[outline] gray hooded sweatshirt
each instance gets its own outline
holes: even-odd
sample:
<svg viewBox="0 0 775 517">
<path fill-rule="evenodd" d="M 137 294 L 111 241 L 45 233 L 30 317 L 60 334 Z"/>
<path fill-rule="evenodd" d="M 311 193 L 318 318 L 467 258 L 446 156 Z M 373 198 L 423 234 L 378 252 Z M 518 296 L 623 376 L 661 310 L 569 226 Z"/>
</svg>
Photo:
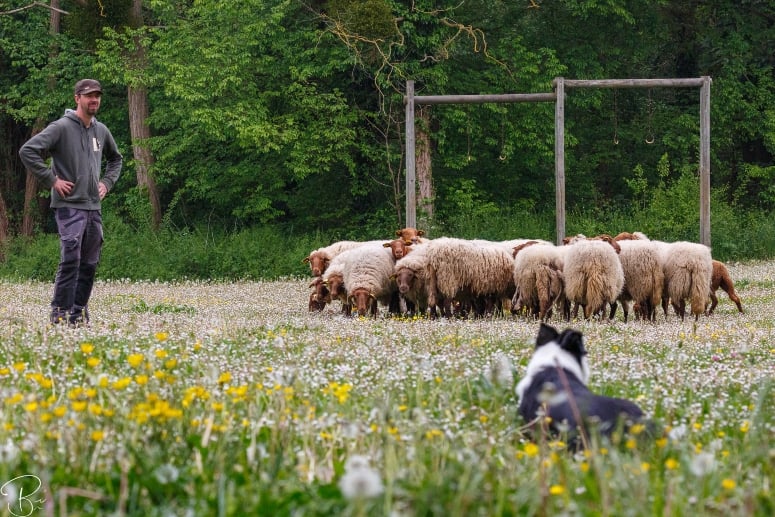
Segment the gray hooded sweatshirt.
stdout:
<svg viewBox="0 0 775 517">
<path fill-rule="evenodd" d="M 110 192 L 120 175 L 123 159 L 112 135 L 105 125 L 93 119 L 91 125 L 87 128 L 73 110 L 67 109 L 64 116 L 48 125 L 45 129 L 30 139 L 21 147 L 19 154 L 24 165 L 34 174 L 44 187 L 51 188 L 51 208 L 69 207 L 90 210 L 99 210 L 101 206 L 98 188 L 98 184 L 101 180 Z M 75 183 L 71 194 L 64 198 L 58 195 L 52 188 L 56 177 Z M 43 158 L 46 152 L 51 153 L 52 165 L 48 166 Z M 107 163 L 104 176 L 100 178 L 103 154 Z"/>
</svg>

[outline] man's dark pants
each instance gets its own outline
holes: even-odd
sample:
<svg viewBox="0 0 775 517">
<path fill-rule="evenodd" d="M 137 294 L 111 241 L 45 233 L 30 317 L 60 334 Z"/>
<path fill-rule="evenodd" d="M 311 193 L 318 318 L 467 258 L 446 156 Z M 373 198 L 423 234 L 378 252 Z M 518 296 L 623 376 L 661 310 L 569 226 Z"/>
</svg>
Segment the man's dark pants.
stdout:
<svg viewBox="0 0 775 517">
<path fill-rule="evenodd" d="M 56 323 L 62 321 L 77 323 L 88 319 L 87 306 L 92 291 L 97 265 L 99 261 L 103 240 L 103 234 L 101 214 L 99 210 L 84 210 L 72 208 L 57 208 L 54 212 L 60 238 L 60 261 L 56 276 L 53 298 L 51 304 L 51 322 Z"/>
</svg>

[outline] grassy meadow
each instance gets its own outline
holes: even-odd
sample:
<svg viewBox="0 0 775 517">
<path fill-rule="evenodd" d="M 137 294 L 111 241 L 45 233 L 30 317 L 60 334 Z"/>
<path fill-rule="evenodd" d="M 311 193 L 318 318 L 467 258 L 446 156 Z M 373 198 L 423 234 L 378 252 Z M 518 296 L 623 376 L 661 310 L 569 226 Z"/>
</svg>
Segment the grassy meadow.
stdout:
<svg viewBox="0 0 775 517">
<path fill-rule="evenodd" d="M 714 316 L 680 322 L 673 314 L 655 324 L 615 322 L 551 321 L 558 329 L 573 326 L 586 334 L 594 392 L 634 399 L 647 413 L 665 425 L 666 435 L 652 440 L 635 430 L 615 444 L 600 444 L 582 453 L 569 453 L 561 439 L 548 436 L 531 442 L 517 413 L 514 387 L 529 360 L 538 323 L 510 316 L 479 320 L 367 319 L 341 317 L 338 305 L 311 315 L 307 310 L 309 278 L 266 282 L 212 283 L 97 282 L 91 305 L 91 326 L 77 329 L 49 326 L 47 320 L 51 283 L 0 282 L 0 516 L 39 515 L 203 515 L 485 516 L 528 515 L 768 515 L 775 514 L 775 261 L 728 264 L 746 313 L 740 315 L 723 291 Z"/>
</svg>

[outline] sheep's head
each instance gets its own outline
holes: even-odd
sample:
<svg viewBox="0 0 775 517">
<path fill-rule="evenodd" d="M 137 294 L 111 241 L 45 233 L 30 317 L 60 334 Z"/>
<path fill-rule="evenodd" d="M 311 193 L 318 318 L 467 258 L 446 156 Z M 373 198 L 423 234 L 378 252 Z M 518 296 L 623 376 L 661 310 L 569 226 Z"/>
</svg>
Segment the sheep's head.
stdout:
<svg viewBox="0 0 775 517">
<path fill-rule="evenodd" d="M 394 259 L 395 260 L 399 260 L 411 251 L 411 242 L 408 243 L 402 239 L 396 239 L 391 241 L 390 241 L 383 244 L 383 247 L 391 249 L 391 253 Z"/>
<path fill-rule="evenodd" d="M 331 298 L 342 298 L 344 294 L 344 285 L 343 278 L 342 274 L 332 274 L 327 277 L 324 284 L 328 291 Z"/>
<path fill-rule="evenodd" d="M 416 277 L 415 273 L 412 269 L 405 267 L 401 267 L 394 275 L 398 290 L 401 294 L 405 294 L 410 291 L 413 285 L 414 281 Z"/>
<path fill-rule="evenodd" d="M 313 276 L 321 276 L 328 266 L 330 262 L 330 258 L 322 253 L 317 251 L 313 252 L 307 257 L 302 260 L 303 263 L 309 263 L 311 271 Z"/>
<path fill-rule="evenodd" d="M 310 283 L 309 287 L 314 289 L 312 293 L 311 292 L 309 303 L 310 311 L 313 311 L 313 301 L 315 302 L 317 308 L 315 310 L 322 310 L 326 303 L 331 303 L 331 296 L 328 287 L 321 277 L 317 277 Z"/>
<path fill-rule="evenodd" d="M 372 312 L 377 301 L 373 294 L 367 288 L 356 288 L 349 295 L 348 299 L 352 306 L 355 307 L 360 316 L 366 316 L 371 310 Z"/>
<path fill-rule="evenodd" d="M 412 227 L 407 227 L 396 231 L 396 236 L 401 238 L 404 242 L 408 244 L 415 243 L 419 243 L 419 238 L 424 235 L 424 230 L 418 230 Z"/>
</svg>

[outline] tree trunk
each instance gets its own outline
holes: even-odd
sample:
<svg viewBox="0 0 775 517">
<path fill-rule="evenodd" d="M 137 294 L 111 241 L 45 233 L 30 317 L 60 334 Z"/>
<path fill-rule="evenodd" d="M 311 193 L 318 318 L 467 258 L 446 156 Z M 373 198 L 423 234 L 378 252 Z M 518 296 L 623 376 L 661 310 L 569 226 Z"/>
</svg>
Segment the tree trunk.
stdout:
<svg viewBox="0 0 775 517">
<path fill-rule="evenodd" d="M 5 261 L 5 254 L 6 246 L 8 235 L 8 227 L 9 223 L 6 204 L 2 195 L 0 193 L 0 261 Z"/>
<path fill-rule="evenodd" d="M 416 175 L 419 191 L 419 197 L 418 201 L 419 209 L 418 220 L 417 227 L 428 231 L 433 221 L 435 196 L 433 186 L 431 152 L 431 141 L 429 132 L 430 124 L 430 108 L 418 109 L 418 121 L 416 135 Z"/>
<path fill-rule="evenodd" d="M 136 171 L 137 185 L 147 193 L 151 208 L 151 220 L 154 231 L 160 227 L 162 216 L 160 200 L 154 178 L 149 170 L 154 162 L 153 156 L 146 143 L 150 135 L 150 130 L 146 122 L 149 114 L 147 92 L 146 88 L 128 86 L 128 98 L 130 129 Z"/>
<path fill-rule="evenodd" d="M 136 165 L 136 176 L 138 187 L 144 190 L 148 197 L 151 208 L 151 223 L 154 230 L 160 228 L 162 217 L 161 205 L 156 183 L 150 171 L 154 163 L 154 158 L 147 143 L 151 135 L 147 121 L 149 116 L 148 95 L 146 87 L 141 84 L 134 84 L 131 80 L 128 89 L 128 106 L 129 112 L 130 134 L 132 140 L 133 154 Z M 130 57 L 130 66 L 138 70 L 142 70 L 146 68 L 145 50 L 139 37 L 135 37 L 134 48 Z M 130 26 L 135 29 L 142 27 L 144 23 L 142 12 L 142 0 L 133 0 L 130 15 Z"/>
</svg>

